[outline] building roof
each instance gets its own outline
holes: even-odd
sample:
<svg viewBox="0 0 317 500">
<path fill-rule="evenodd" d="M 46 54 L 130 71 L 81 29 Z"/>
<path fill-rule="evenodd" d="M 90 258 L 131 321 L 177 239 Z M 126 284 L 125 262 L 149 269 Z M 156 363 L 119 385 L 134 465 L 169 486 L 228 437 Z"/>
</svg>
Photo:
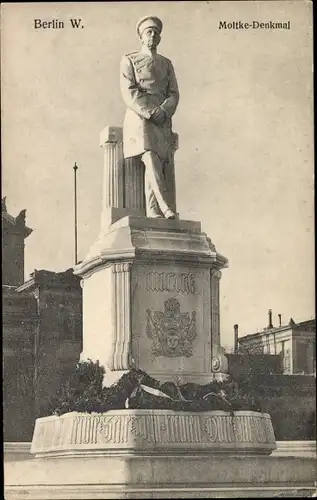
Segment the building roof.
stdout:
<svg viewBox="0 0 317 500">
<path fill-rule="evenodd" d="M 316 327 L 316 319 L 312 319 L 304 321 L 297 323 L 296 322 L 293 326 L 294 329 L 307 330 L 315 329 Z"/>
<path fill-rule="evenodd" d="M 16 289 L 20 292 L 25 291 L 30 291 L 40 286 L 48 286 L 51 288 L 64 288 L 66 287 L 74 289 L 74 288 L 78 288 L 81 280 L 82 279 L 73 274 L 73 269 L 71 268 L 67 270 L 62 272 L 56 272 L 45 270 L 39 270 L 35 269 L 28 280 Z"/>
<path fill-rule="evenodd" d="M 304 321 L 297 323 L 291 317 L 288 325 L 284 325 L 277 327 L 270 328 L 266 328 L 259 332 L 254 333 L 245 335 L 238 338 L 238 342 L 253 338 L 258 338 L 266 334 L 279 332 L 289 330 L 305 330 L 310 331 L 316 328 L 316 320 L 312 319 Z"/>
<path fill-rule="evenodd" d="M 33 230 L 26 226 L 25 217 L 26 219 L 26 209 L 21 210 L 17 217 L 14 217 L 8 213 L 6 205 L 6 197 L 1 199 L 1 211 L 2 221 L 7 223 L 13 229 L 17 232 L 22 233 L 25 238 L 30 235 Z"/>
</svg>

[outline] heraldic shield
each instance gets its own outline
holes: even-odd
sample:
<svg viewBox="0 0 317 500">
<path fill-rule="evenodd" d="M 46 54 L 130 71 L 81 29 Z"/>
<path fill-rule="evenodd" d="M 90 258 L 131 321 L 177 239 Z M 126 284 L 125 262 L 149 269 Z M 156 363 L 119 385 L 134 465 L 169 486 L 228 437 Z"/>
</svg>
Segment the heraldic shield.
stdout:
<svg viewBox="0 0 317 500">
<path fill-rule="evenodd" d="M 153 340 L 152 349 L 152 353 L 156 356 L 165 356 L 174 357 L 181 356 L 190 357 L 193 353 L 193 340 L 197 337 L 196 326 L 196 313 L 194 310 L 191 314 L 187 312 L 183 313 L 180 312 L 180 304 L 177 299 L 171 298 L 164 302 L 164 312 L 147 310 L 147 325 L 146 329 L 147 337 Z"/>
</svg>

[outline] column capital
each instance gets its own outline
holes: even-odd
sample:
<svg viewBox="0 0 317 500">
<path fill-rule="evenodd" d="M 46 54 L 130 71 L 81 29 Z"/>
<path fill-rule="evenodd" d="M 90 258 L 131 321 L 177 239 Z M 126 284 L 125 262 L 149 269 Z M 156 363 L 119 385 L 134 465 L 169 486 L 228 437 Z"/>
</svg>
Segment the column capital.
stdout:
<svg viewBox="0 0 317 500">
<path fill-rule="evenodd" d="M 107 143 L 115 143 L 122 142 L 123 138 L 123 136 L 122 127 L 111 126 L 107 126 L 101 131 L 100 136 L 100 146 L 102 147 Z"/>
<path fill-rule="evenodd" d="M 112 267 L 113 274 L 114 273 L 119 273 L 130 272 L 132 265 L 132 263 L 130 262 L 122 262 L 118 263 L 114 263 Z"/>
</svg>

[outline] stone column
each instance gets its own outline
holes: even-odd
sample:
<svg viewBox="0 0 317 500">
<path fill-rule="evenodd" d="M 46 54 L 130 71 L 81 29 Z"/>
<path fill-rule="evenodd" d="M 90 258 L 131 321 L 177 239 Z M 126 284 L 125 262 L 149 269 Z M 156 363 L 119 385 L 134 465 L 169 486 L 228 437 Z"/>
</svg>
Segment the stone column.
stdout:
<svg viewBox="0 0 317 500">
<path fill-rule="evenodd" d="M 108 228 L 111 216 L 111 208 L 123 208 L 123 158 L 122 127 L 116 127 L 108 126 L 100 133 L 100 144 L 104 149 L 104 169 L 103 192 L 101 224 L 102 231 Z"/>
<path fill-rule="evenodd" d="M 121 127 L 106 126 L 100 135 L 100 144 L 104 149 L 104 170 L 103 193 L 101 224 L 101 233 L 99 239 L 108 232 L 109 228 L 113 223 L 126 216 L 145 216 L 144 195 L 144 168 L 139 159 L 135 158 L 124 160 L 123 155 L 123 136 Z"/>
<path fill-rule="evenodd" d="M 217 269 L 211 269 L 211 319 L 212 341 L 212 345 L 220 345 L 220 311 L 219 290 L 219 284 L 222 273 Z"/>
<path fill-rule="evenodd" d="M 143 211 L 143 215 L 145 215 L 145 208 L 144 185 L 144 166 L 142 162 L 139 157 L 132 157 L 124 160 L 124 207 L 131 209 L 138 209 Z"/>
</svg>

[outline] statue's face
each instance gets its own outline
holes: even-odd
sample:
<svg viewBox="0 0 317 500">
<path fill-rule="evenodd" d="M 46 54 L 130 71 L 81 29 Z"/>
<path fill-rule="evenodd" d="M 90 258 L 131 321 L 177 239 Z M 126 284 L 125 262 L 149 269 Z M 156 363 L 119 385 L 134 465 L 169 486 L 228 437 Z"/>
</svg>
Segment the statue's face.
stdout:
<svg viewBox="0 0 317 500">
<path fill-rule="evenodd" d="M 159 32 L 154 28 L 151 27 L 147 28 L 142 32 L 140 38 L 143 46 L 144 45 L 150 49 L 155 49 L 160 42 L 161 38 Z"/>
</svg>

